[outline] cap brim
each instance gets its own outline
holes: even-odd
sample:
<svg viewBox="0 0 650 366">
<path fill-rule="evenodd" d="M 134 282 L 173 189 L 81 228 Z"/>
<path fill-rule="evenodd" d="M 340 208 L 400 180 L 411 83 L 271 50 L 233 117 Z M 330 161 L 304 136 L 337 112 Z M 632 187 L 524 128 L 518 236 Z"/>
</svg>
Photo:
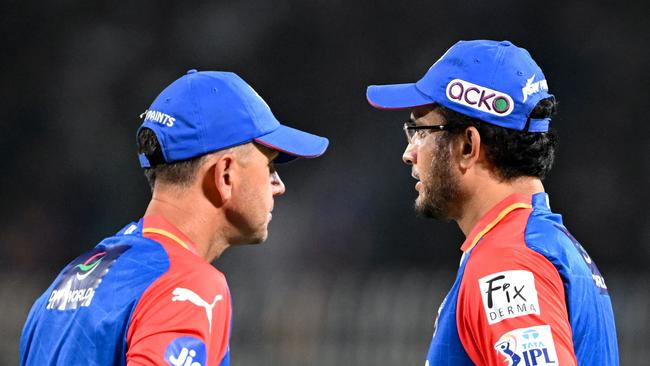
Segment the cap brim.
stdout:
<svg viewBox="0 0 650 366">
<path fill-rule="evenodd" d="M 326 150 L 329 143 L 328 139 L 286 126 L 282 125 L 272 132 L 257 138 L 253 140 L 262 145 L 272 149 L 277 150 L 280 154 L 275 160 L 276 163 L 283 163 L 291 161 L 299 157 L 306 158 L 314 158 L 323 154 Z"/>
<path fill-rule="evenodd" d="M 366 96 L 369 103 L 375 108 L 387 110 L 395 110 L 406 109 L 429 104 L 436 103 L 432 99 L 418 90 L 415 83 L 409 83 L 407 84 L 377 85 L 372 85 L 367 88 Z"/>
</svg>

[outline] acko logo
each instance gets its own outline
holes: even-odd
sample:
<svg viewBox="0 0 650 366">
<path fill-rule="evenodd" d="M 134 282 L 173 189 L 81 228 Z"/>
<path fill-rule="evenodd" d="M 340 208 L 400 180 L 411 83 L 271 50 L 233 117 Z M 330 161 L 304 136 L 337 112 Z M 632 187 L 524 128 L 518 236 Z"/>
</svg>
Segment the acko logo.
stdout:
<svg viewBox="0 0 650 366">
<path fill-rule="evenodd" d="M 501 336 L 494 346 L 498 353 L 503 356 L 508 363 L 508 366 L 557 366 L 558 360 L 550 328 L 551 327 L 547 325 L 515 329 Z"/>
<path fill-rule="evenodd" d="M 478 280 L 485 311 L 489 325 L 497 323 L 505 319 L 517 317 L 529 314 L 540 314 L 539 309 L 538 295 L 536 290 L 534 277 L 531 272 L 523 270 L 511 270 L 491 274 Z"/>
<path fill-rule="evenodd" d="M 173 340 L 168 346 L 165 352 L 165 359 L 171 366 L 202 366 L 206 365 L 206 347 L 203 341 L 197 338 L 189 336 L 185 336 L 183 337 L 179 337 Z"/>
<path fill-rule="evenodd" d="M 514 107 L 513 99 L 507 94 L 484 87 L 459 79 L 454 79 L 446 86 L 446 95 L 449 100 L 483 112 L 489 113 L 498 116 L 507 116 L 513 111 Z"/>
</svg>

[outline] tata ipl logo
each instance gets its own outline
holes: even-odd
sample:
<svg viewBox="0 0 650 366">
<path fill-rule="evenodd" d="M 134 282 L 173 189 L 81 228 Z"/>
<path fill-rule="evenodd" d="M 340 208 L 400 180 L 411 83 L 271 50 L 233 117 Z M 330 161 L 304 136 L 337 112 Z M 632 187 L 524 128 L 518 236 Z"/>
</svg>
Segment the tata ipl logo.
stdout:
<svg viewBox="0 0 650 366">
<path fill-rule="evenodd" d="M 549 325 L 516 329 L 501 336 L 493 347 L 507 360 L 509 366 L 528 366 L 557 365 L 557 357 Z"/>
<path fill-rule="evenodd" d="M 100 263 L 101 263 L 107 252 L 103 251 L 92 256 L 83 263 L 78 264 L 76 267 L 79 271 L 76 275 L 77 280 L 82 281 L 88 277 L 92 273 L 93 273 Z"/>
<path fill-rule="evenodd" d="M 449 100 L 479 111 L 502 117 L 510 114 L 514 108 L 514 101 L 510 96 L 504 93 L 478 85 L 459 79 L 454 79 L 446 86 L 446 95 Z"/>
<path fill-rule="evenodd" d="M 509 366 L 517 366 L 521 361 L 521 357 L 515 353 L 517 346 L 517 340 L 515 336 L 509 335 L 504 335 L 495 346 L 495 348 L 509 359 Z"/>
</svg>

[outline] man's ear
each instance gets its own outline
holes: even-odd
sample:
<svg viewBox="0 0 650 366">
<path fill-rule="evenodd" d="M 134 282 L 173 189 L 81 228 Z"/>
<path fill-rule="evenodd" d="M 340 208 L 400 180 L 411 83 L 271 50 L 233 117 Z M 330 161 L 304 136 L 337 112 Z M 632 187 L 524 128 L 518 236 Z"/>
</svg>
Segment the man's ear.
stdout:
<svg viewBox="0 0 650 366">
<path fill-rule="evenodd" d="M 216 206 L 220 206 L 230 200 L 232 196 L 233 186 L 234 162 L 234 155 L 230 153 L 226 153 L 215 156 L 209 169 L 205 175 L 204 184 L 204 191 L 208 197 Z"/>
<path fill-rule="evenodd" d="M 479 160 L 481 148 L 481 138 L 479 132 L 475 127 L 472 126 L 465 129 L 465 131 L 461 135 L 458 142 L 459 144 L 458 148 L 460 151 L 459 165 L 462 170 L 466 170 L 474 166 Z"/>
</svg>

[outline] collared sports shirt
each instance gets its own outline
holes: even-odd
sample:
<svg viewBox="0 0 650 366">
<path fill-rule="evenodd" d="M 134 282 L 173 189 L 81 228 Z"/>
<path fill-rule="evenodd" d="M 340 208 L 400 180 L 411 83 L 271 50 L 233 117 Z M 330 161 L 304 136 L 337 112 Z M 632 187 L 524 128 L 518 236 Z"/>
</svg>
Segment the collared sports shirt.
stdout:
<svg viewBox="0 0 650 366">
<path fill-rule="evenodd" d="M 230 294 L 224 275 L 198 255 L 191 240 L 163 218 L 158 216 L 148 216 L 138 222 L 128 225 L 115 236 L 104 239 L 93 249 L 74 260 L 62 270 L 48 290 L 33 305 L 22 333 L 20 348 L 21 365 L 126 365 L 229 366 L 229 341 L 232 315 Z"/>
<path fill-rule="evenodd" d="M 427 357 L 426 365 L 492 365 L 522 366 L 619 365 L 619 359 L 613 310 L 605 282 L 594 261 L 563 225 L 561 216 L 550 211 L 548 197 L 544 192 L 531 195 L 513 194 L 489 210 L 473 229 L 462 246 L 463 255 L 454 285 L 439 308 L 433 337 Z"/>
</svg>

